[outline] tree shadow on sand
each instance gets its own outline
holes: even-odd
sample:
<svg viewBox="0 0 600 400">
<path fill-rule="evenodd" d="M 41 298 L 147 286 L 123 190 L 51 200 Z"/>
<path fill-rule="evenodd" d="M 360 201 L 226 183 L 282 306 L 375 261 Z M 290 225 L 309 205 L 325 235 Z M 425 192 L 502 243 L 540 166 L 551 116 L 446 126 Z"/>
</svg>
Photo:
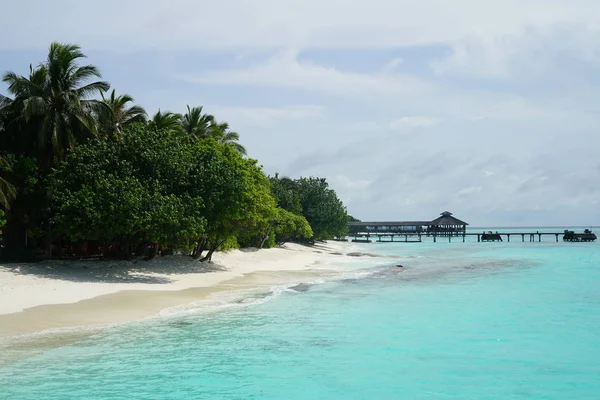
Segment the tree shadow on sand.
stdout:
<svg viewBox="0 0 600 400">
<path fill-rule="evenodd" d="M 162 257 L 147 261 L 140 260 L 130 261 L 109 261 L 89 260 L 67 261 L 49 261 L 33 264 L 11 264 L 0 269 L 19 275 L 32 275 L 36 277 L 75 282 L 92 283 L 160 284 L 167 284 L 173 282 L 168 275 L 199 274 L 226 271 L 225 267 L 215 263 L 201 263 L 188 257 L 171 256 L 173 257 Z"/>
</svg>

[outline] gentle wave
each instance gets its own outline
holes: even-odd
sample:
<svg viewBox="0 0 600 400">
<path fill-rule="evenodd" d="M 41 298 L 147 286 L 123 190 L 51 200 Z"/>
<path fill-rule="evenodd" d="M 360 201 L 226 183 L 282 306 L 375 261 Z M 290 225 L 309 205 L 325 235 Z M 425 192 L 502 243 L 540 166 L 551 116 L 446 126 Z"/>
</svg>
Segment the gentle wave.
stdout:
<svg viewBox="0 0 600 400">
<path fill-rule="evenodd" d="M 379 260 L 366 267 L 349 271 L 341 269 L 332 274 L 301 281 L 295 280 L 285 284 L 273 286 L 266 290 L 262 288 L 247 290 L 229 290 L 214 294 L 203 300 L 167 308 L 162 310 L 155 315 L 133 321 L 98 325 L 82 326 L 48 329 L 36 332 L 16 335 L 0 342 L 0 348 L 8 348 L 16 343 L 41 340 L 54 336 L 88 336 L 109 328 L 115 328 L 137 322 L 149 321 L 157 319 L 179 319 L 186 316 L 203 314 L 208 315 L 230 310 L 261 305 L 276 299 L 285 293 L 293 295 L 302 295 L 315 286 L 333 282 L 339 282 L 343 284 L 354 283 L 367 279 L 388 280 L 398 278 L 408 281 L 420 280 L 424 281 L 433 280 L 452 273 L 463 272 L 492 272 L 504 269 L 508 266 L 513 266 L 516 262 L 509 260 L 484 260 L 457 265 L 446 265 L 438 260 L 420 256 L 397 256 L 393 258 L 402 258 L 408 260 L 420 260 L 419 264 L 400 267 L 396 264 L 391 264 L 383 259 L 392 257 L 381 255 Z M 347 261 L 352 264 L 358 264 L 356 259 Z M 524 264 L 520 263 L 521 269 Z"/>
</svg>

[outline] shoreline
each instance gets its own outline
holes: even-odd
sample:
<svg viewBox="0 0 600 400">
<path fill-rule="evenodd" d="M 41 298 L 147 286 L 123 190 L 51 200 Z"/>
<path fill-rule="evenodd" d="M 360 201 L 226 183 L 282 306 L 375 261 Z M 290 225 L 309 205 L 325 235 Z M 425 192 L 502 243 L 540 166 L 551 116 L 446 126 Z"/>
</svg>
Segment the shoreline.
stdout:
<svg viewBox="0 0 600 400">
<path fill-rule="evenodd" d="M 214 263 L 203 263 L 184 257 L 174 256 L 139 262 L 84 262 L 25 264 L 17 265 L 10 268 L 0 266 L 0 343 L 16 337 L 29 336 L 39 333 L 75 328 L 110 326 L 159 316 L 163 311 L 200 302 L 208 302 L 217 295 L 227 292 L 240 294 L 321 276 L 333 276 L 340 271 L 333 266 L 336 261 L 356 259 L 345 254 L 357 247 L 348 243 L 329 242 L 309 247 L 290 243 L 281 248 L 258 250 L 235 251 L 215 254 Z"/>
</svg>

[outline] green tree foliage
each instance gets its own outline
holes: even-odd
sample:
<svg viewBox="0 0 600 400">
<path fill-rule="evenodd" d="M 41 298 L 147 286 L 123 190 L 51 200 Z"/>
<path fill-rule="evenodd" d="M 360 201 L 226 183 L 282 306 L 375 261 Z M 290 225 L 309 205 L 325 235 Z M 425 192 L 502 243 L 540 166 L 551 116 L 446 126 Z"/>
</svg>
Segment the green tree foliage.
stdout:
<svg viewBox="0 0 600 400">
<path fill-rule="evenodd" d="M 303 210 L 302 207 L 300 194 L 295 181 L 289 178 L 285 177 L 280 178 L 276 173 L 274 177 L 270 177 L 272 192 L 277 200 L 277 205 L 282 208 L 295 214 L 302 215 Z"/>
<path fill-rule="evenodd" d="M 94 78 L 100 78 L 101 74 L 96 67 L 89 65 L 80 66 L 76 63 L 85 56 L 78 46 L 69 44 L 51 43 L 47 60 L 35 68 L 30 67 L 29 77 L 25 77 L 12 72 L 5 73 L 3 78 L 13 99 L 8 101 L 4 99 L 5 107 L 4 113 L 9 115 L 8 121 L 3 124 L 5 129 L 9 134 L 5 140 L 6 150 L 36 155 L 42 165 L 49 165 L 65 157 L 67 151 L 97 133 L 96 115 L 101 114 L 104 103 L 89 97 L 109 89 L 109 84 L 102 81 L 88 82 Z"/>
<path fill-rule="evenodd" d="M 183 130 L 186 134 L 196 139 L 208 138 L 211 126 L 216 122 L 214 116 L 207 114 L 203 114 L 203 107 L 195 107 L 191 108 L 188 104 L 187 109 L 187 113 L 183 115 L 181 122 Z"/>
<path fill-rule="evenodd" d="M 51 245 L 61 241 L 74 242 L 92 241 L 104 247 L 108 255 L 110 243 L 118 243 L 111 251 L 112 256 L 127 257 L 133 252 L 140 252 L 147 243 L 157 243 L 187 252 L 204 260 L 210 260 L 214 251 L 240 246 L 269 247 L 288 241 L 303 241 L 333 237 L 345 230 L 347 218 L 344 207 L 324 179 L 310 178 L 293 179 L 266 176 L 255 160 L 247 158 L 238 133 L 232 131 L 226 122 L 219 122 L 200 107 L 188 107 L 185 115 L 158 111 L 149 121 L 143 108 L 134 104 L 131 95 L 117 95 L 114 89 L 108 95 L 109 83 L 95 79 L 102 77 L 96 66 L 79 64 L 85 56 L 77 45 L 52 43 L 46 60 L 36 67 L 30 66 L 27 77 L 8 71 L 2 78 L 8 89 L 8 96 L 0 95 L 0 207 L 4 207 L 6 224 L 2 230 L 5 247 L 2 256 L 14 253 L 16 259 L 50 252 Z"/>
<path fill-rule="evenodd" d="M 295 214 L 300 214 L 304 216 L 311 226 L 315 239 L 320 240 L 342 236 L 347 232 L 348 217 L 345 207 L 334 191 L 330 187 L 324 178 L 302 178 L 295 180 L 287 178 L 280 178 L 277 174 L 271 178 L 273 195 L 277 198 L 278 206 Z"/>
<path fill-rule="evenodd" d="M 318 178 L 310 177 L 297 180 L 298 189 L 301 197 L 301 202 L 303 209 L 303 214 L 310 224 L 313 230 L 315 239 L 319 240 L 332 238 L 341 236 L 346 233 L 348 220 L 346 209 L 342 202 L 328 184 L 324 178 Z"/>
<path fill-rule="evenodd" d="M 6 223 L 5 215 L 4 211 L 0 209 L 0 239 L 2 235 L 2 229 Z"/>
<path fill-rule="evenodd" d="M 6 213 L 7 224 L 4 229 L 5 250 L 3 252 L 3 257 L 14 259 L 29 258 L 36 250 L 43 251 L 49 242 L 48 227 L 48 219 L 51 211 L 48 206 L 44 177 L 39 166 L 36 158 L 11 154 L 6 154 L 5 160 L 8 166 L 2 167 L 2 174 L 5 178 L 14 188 L 15 195 L 10 208 Z"/>
<path fill-rule="evenodd" d="M 164 112 L 164 113 L 159 110 L 153 117 L 149 122 L 150 127 L 156 130 L 165 130 L 175 132 L 182 132 L 181 115 L 171 112 Z"/>
<path fill-rule="evenodd" d="M 259 244 L 277 213 L 275 199 L 271 196 L 269 181 L 255 161 L 244 158 L 230 146 L 208 139 L 193 143 L 172 132 L 138 126 L 125 131 L 121 141 L 95 141 L 78 147 L 50 177 L 49 192 L 52 200 L 54 231 L 75 241 L 96 240 L 106 243 L 117 241 L 126 245 L 127 249 L 135 248 L 146 242 L 157 242 L 172 245 L 178 249 L 189 250 L 195 245 L 194 254 L 200 258 L 206 250 L 203 260 L 210 260 L 215 250 L 225 247 L 229 241 Z"/>
<path fill-rule="evenodd" d="M 0 156 L 0 205 L 6 209 L 10 209 L 10 203 L 15 199 L 16 195 L 16 191 L 14 186 L 5 179 L 5 175 L 10 171 L 10 166 L 8 162 L 4 158 Z"/>
<path fill-rule="evenodd" d="M 302 242 L 313 237 L 314 235 L 312 228 L 304 216 L 293 213 L 284 209 L 279 208 L 274 232 L 274 239 L 277 244 L 281 244 L 289 241 Z"/>
<path fill-rule="evenodd" d="M 182 249 L 191 249 L 193 243 L 203 232 L 204 226 L 202 198 L 197 194 L 189 191 L 190 175 L 194 160 L 194 150 L 191 146 L 167 131 L 159 131 L 137 126 L 124 132 L 122 141 L 94 141 L 78 147 L 49 178 L 49 193 L 54 214 L 52 220 L 55 233 L 75 241 L 96 240 L 107 245 L 114 241 L 120 242 L 123 256 L 147 242 L 156 242 Z"/>
<path fill-rule="evenodd" d="M 203 250 L 209 250 L 204 260 L 210 260 L 214 251 L 220 248 L 233 237 L 239 238 L 244 244 L 248 244 L 265 230 L 275 214 L 275 200 L 270 194 L 270 189 L 268 180 L 255 160 L 245 159 L 233 147 L 208 139 L 197 143 L 197 154 L 198 160 L 192 179 L 196 190 L 204 194 L 204 215 L 206 219 L 206 235 L 199 238 L 196 250 L 193 254 L 199 258 Z"/>
<path fill-rule="evenodd" d="M 134 105 L 129 107 L 128 104 L 134 101 L 133 97 L 126 94 L 117 96 L 114 89 L 113 89 L 108 97 L 101 93 L 102 100 L 106 106 L 101 110 L 103 114 L 99 116 L 100 132 L 104 137 L 111 138 L 118 137 L 124 129 L 136 123 L 145 123 L 147 118 L 146 112 L 142 107 Z"/>
<path fill-rule="evenodd" d="M 12 99 L 0 94 L 0 131 L 5 137 L 7 134 L 7 126 L 13 117 L 12 108 Z M 2 140 L 3 143 L 6 140 Z"/>
<path fill-rule="evenodd" d="M 244 146 L 239 143 L 239 134 L 236 132 L 230 131 L 228 123 L 224 122 L 225 123 L 213 123 L 209 128 L 209 135 L 214 139 L 220 143 L 230 146 L 235 150 L 242 155 L 246 155 L 246 150 Z"/>
</svg>

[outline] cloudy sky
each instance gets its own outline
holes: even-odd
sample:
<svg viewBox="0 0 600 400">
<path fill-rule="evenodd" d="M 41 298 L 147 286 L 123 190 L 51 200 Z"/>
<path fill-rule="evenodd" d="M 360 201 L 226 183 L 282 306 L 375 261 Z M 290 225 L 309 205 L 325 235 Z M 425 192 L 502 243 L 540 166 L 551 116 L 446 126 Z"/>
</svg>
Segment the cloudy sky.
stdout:
<svg viewBox="0 0 600 400">
<path fill-rule="evenodd" d="M 78 43 L 118 91 L 132 94 L 149 112 L 164 109 L 183 113 L 186 105 L 200 105 L 239 132 L 250 156 L 259 159 L 267 172 L 293 176 L 325 176 L 356 217 L 365 220 L 432 219 L 446 209 L 474 225 L 600 225 L 600 135 L 600 2 L 596 0 L 374 0 L 366 1 L 334 0 L 169 0 L 106 0 L 99 2 L 68 0 L 0 0 L 4 17 L 0 29 L 0 69 L 26 74 L 29 64 L 41 61 L 51 40 Z"/>
</svg>

